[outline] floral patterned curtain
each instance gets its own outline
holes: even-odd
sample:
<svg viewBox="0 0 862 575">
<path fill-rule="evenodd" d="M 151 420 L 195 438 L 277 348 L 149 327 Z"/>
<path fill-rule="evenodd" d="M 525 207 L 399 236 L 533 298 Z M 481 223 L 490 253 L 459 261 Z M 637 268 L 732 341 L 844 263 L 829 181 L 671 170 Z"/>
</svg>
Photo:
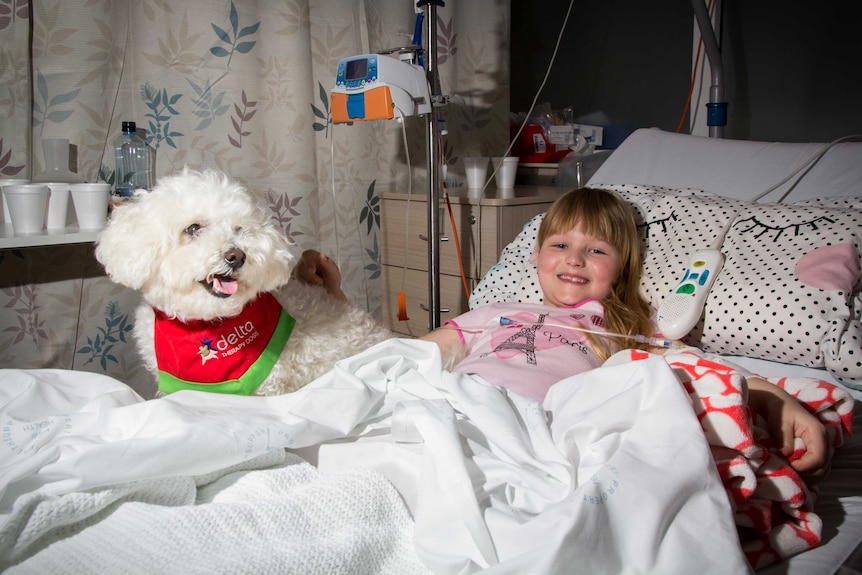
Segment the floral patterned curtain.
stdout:
<svg viewBox="0 0 862 575">
<path fill-rule="evenodd" d="M 0 0 L 0 178 L 30 178 L 45 170 L 40 141 L 50 138 L 68 138 L 73 147 L 72 162 L 85 181 L 113 180 L 112 142 L 123 121 L 135 121 L 156 153 L 157 177 L 188 166 L 221 169 L 266 197 L 278 222 L 301 250 L 313 247 L 339 259 L 347 295 L 358 305 L 380 314 L 379 191 L 406 191 L 411 177 L 413 193 L 425 194 L 425 118 L 405 118 L 404 129 L 396 121 L 331 124 L 328 98 L 339 59 L 411 44 L 416 16 L 413 0 Z M 91 243 L 0 250 L 0 367 L 59 367 L 106 373 L 130 384 L 146 397 L 152 396 L 155 385 L 140 366 L 131 335 L 138 295 L 109 281 L 92 255 Z M 446 110 L 449 133 L 443 144 L 442 158 L 449 166 L 450 186 L 463 181 L 460 158 L 472 154 L 495 155 L 505 150 L 508 134 L 508 52 L 509 0 L 448 0 L 437 10 L 438 58 L 442 92 L 454 98 Z M 129 237 L 129 257 L 135 257 L 134 237 Z"/>
</svg>

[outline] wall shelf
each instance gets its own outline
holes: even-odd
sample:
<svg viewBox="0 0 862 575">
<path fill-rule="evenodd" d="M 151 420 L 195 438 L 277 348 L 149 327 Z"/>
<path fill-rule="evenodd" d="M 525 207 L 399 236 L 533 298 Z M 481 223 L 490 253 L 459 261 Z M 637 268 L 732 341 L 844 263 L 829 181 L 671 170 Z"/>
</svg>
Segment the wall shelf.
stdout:
<svg viewBox="0 0 862 575">
<path fill-rule="evenodd" d="M 82 230 L 76 225 L 70 225 L 65 228 L 56 230 L 44 230 L 40 233 L 23 235 L 15 234 L 11 226 L 6 223 L 0 223 L 0 249 L 5 249 L 87 243 L 94 242 L 97 238 L 102 229 Z"/>
</svg>

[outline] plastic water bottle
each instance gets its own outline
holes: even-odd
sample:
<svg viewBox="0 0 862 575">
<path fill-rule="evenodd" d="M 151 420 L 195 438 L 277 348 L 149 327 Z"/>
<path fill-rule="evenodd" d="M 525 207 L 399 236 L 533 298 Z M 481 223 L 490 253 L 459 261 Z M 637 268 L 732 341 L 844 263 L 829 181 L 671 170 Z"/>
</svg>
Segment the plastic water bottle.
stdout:
<svg viewBox="0 0 862 575">
<path fill-rule="evenodd" d="M 149 162 L 147 145 L 145 141 L 137 135 L 135 122 L 126 121 L 122 123 L 122 134 L 115 139 L 114 146 L 116 165 L 114 194 L 123 197 L 132 197 L 136 189 L 142 189 L 151 190 L 153 183 L 153 173 Z"/>
</svg>

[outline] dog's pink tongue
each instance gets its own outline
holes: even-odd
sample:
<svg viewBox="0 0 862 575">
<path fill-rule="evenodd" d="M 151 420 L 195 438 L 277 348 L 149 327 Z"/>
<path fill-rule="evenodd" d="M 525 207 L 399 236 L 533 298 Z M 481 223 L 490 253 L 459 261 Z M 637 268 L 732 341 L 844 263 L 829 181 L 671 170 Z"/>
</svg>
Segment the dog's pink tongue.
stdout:
<svg viewBox="0 0 862 575">
<path fill-rule="evenodd" d="M 221 279 L 217 277 L 213 277 L 213 289 L 218 293 L 222 293 L 228 295 L 235 294 L 238 288 L 238 284 L 237 280 L 233 279 Z"/>
</svg>

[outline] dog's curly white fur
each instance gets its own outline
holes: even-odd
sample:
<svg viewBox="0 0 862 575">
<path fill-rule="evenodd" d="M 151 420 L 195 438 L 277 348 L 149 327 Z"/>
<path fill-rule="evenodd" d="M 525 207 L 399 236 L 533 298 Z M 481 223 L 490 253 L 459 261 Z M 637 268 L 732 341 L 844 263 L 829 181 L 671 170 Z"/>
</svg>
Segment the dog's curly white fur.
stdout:
<svg viewBox="0 0 862 575">
<path fill-rule="evenodd" d="M 297 322 L 274 368 L 254 394 L 271 395 L 293 392 L 331 368 L 338 361 L 393 335 L 366 313 L 347 302 L 331 297 L 323 288 L 289 280 L 294 259 L 292 243 L 272 221 L 271 212 L 246 189 L 220 172 L 184 169 L 181 173 L 160 179 L 155 189 L 115 209 L 96 244 L 96 257 L 113 281 L 141 292 L 143 301 L 136 314 L 135 338 L 146 368 L 156 376 L 158 372 L 154 340 L 155 307 L 167 316 L 185 322 L 195 320 L 210 321 L 237 316 L 246 304 L 266 292 L 272 293 Z"/>
</svg>

